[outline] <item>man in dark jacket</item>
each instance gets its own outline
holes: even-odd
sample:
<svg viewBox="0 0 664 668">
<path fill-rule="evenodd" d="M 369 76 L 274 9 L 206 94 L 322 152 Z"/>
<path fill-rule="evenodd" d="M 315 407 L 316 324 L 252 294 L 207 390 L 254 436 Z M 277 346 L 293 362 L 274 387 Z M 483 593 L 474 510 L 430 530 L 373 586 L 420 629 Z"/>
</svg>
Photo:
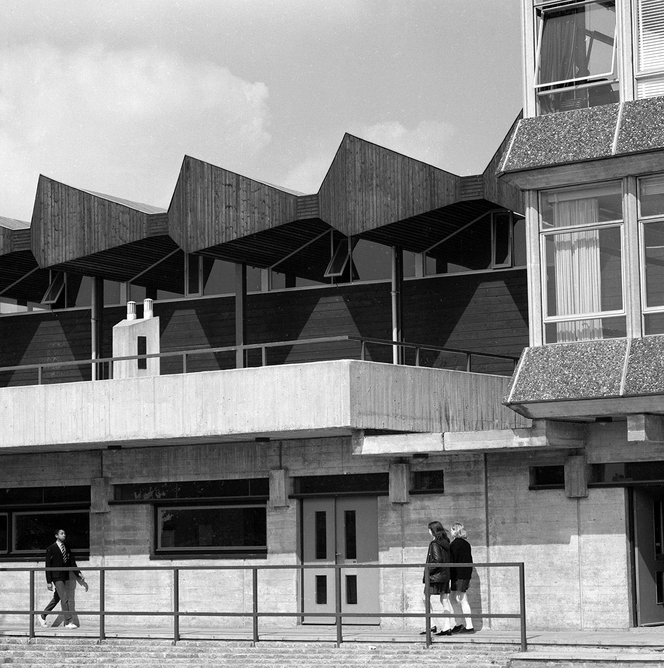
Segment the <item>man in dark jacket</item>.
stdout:
<svg viewBox="0 0 664 668">
<path fill-rule="evenodd" d="M 47 547 L 45 558 L 47 589 L 52 592 L 55 586 L 53 597 L 42 614 L 38 616 L 39 624 L 43 627 L 47 626 L 46 617 L 55 607 L 59 601 L 65 618 L 65 628 L 72 629 L 77 628 L 77 624 L 73 623 L 69 603 L 69 596 L 67 586 L 71 572 L 87 592 L 88 586 L 79 570 L 48 570 L 52 568 L 77 568 L 75 557 L 66 544 L 66 533 L 62 528 L 55 532 L 56 541 Z"/>
</svg>

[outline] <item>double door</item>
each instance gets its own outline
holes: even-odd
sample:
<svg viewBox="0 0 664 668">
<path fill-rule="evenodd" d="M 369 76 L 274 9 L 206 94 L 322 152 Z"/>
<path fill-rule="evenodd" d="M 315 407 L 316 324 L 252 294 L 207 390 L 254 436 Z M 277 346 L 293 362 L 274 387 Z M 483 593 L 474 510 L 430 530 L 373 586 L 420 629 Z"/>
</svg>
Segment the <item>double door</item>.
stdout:
<svg viewBox="0 0 664 668">
<path fill-rule="evenodd" d="M 335 622 L 334 617 L 312 617 L 306 613 L 334 613 L 338 595 L 342 612 L 363 613 L 375 613 L 379 611 L 379 573 L 377 568 L 356 568 L 362 564 L 378 564 L 378 554 L 377 497 L 334 497 L 302 499 L 303 541 L 303 562 L 317 567 L 303 570 L 303 622 L 310 624 L 331 624 Z M 360 617 L 344 618 L 343 624 L 379 624 L 379 618 Z M 342 565 L 339 578 L 335 572 L 334 565 Z"/>
</svg>

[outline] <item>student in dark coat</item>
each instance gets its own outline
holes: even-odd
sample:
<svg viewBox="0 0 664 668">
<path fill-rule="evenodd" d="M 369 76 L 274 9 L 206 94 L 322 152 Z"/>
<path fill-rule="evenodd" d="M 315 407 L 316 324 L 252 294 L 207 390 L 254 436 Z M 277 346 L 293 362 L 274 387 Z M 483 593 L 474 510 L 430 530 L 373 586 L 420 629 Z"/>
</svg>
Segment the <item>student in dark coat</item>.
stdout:
<svg viewBox="0 0 664 668">
<path fill-rule="evenodd" d="M 467 592 L 472 574 L 472 567 L 452 567 L 451 574 L 452 605 L 458 620 L 465 621 L 454 626 L 452 633 L 475 633 L 471 616 L 471 609 L 467 597 Z M 455 521 L 450 530 L 453 538 L 450 548 L 452 563 L 473 563 L 471 547 L 467 540 L 467 534 L 463 524 Z"/>
<path fill-rule="evenodd" d="M 424 598 L 434 596 L 439 598 L 441 608 L 440 612 L 454 614 L 450 600 L 450 570 L 448 565 L 434 568 L 429 568 L 429 585 L 428 590 L 425 577 Z M 436 520 L 428 524 L 429 533 L 433 539 L 428 548 L 426 563 L 447 564 L 451 563 L 450 546 L 448 535 L 442 524 Z M 451 630 L 453 626 L 453 617 L 442 617 L 440 623 L 440 629 L 436 626 L 432 626 L 431 632 L 436 635 L 451 635 Z M 434 598 L 430 598 L 432 613 L 435 609 Z"/>
<path fill-rule="evenodd" d="M 65 542 L 66 538 L 66 533 L 62 528 L 55 532 L 56 541 L 47 547 L 45 558 L 47 589 L 52 592 L 55 586 L 53 597 L 42 614 L 38 616 L 38 622 L 43 627 L 47 627 L 46 617 L 60 601 L 66 624 L 64 628 L 73 629 L 78 625 L 73 622 L 69 604 L 69 597 L 67 584 L 72 573 L 87 592 L 88 586 L 79 570 L 69 571 L 47 570 L 51 568 L 77 568 L 75 557 Z"/>
</svg>

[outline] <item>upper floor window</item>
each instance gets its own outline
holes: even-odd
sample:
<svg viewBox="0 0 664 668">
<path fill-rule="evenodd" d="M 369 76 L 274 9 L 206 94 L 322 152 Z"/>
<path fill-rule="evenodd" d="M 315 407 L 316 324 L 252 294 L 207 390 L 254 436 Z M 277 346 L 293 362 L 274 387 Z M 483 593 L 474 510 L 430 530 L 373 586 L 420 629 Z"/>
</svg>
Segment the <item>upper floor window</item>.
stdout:
<svg viewBox="0 0 664 668">
<path fill-rule="evenodd" d="M 456 230 L 425 252 L 424 259 L 425 274 L 430 275 L 456 273 L 526 266 L 526 256 L 525 226 L 523 218 L 508 211 L 493 211 Z"/>
<path fill-rule="evenodd" d="M 639 210 L 641 239 L 642 291 L 644 330 L 644 334 L 664 334 L 664 175 L 659 175 L 640 179 L 639 184 Z"/>
<path fill-rule="evenodd" d="M 615 0 L 558 0 L 554 2 L 542 2 L 537 8 L 537 20 L 535 88 L 538 104 L 539 113 L 543 114 L 595 106 L 619 101 L 617 65 L 617 44 Z"/>
<path fill-rule="evenodd" d="M 622 190 L 620 181 L 586 187 L 550 190 L 540 193 L 540 228 L 544 291 L 543 310 L 546 343 L 551 343 L 622 337 L 626 335 L 626 320 L 623 299 L 623 250 Z"/>
<path fill-rule="evenodd" d="M 659 0 L 637 0 L 637 48 L 636 91 L 637 98 L 641 98 L 664 95 L 664 4 Z"/>
</svg>

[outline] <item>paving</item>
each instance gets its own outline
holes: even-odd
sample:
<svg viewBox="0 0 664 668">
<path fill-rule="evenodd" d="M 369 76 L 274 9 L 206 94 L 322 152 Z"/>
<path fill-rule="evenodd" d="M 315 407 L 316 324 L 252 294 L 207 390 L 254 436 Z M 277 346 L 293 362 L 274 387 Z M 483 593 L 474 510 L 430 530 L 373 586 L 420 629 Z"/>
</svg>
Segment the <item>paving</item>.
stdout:
<svg viewBox="0 0 664 668">
<path fill-rule="evenodd" d="M 415 631 L 382 629 L 374 626 L 343 626 L 343 644 L 337 648 L 336 626 L 259 627 L 259 642 L 255 644 L 251 627 L 216 629 L 180 629 L 180 642 L 174 644 L 172 629 L 116 623 L 106 625 L 104 642 L 99 643 L 99 625 L 83 619 L 81 628 L 70 630 L 60 625 L 47 628 L 35 627 L 35 638 L 30 639 L 27 624 L 0 624 L 0 663 L 27 666 L 118 666 L 122 665 L 157 666 L 178 665 L 182 667 L 207 665 L 248 667 L 254 665 L 316 667 L 335 666 L 362 667 L 379 659 L 383 666 L 423 666 L 427 665 L 464 666 L 470 668 L 557 668 L 567 666 L 578 668 L 664 668 L 664 626 L 624 630 L 568 631 L 529 631 L 527 635 L 528 651 L 522 653 L 520 632 L 483 629 L 473 634 L 459 634 L 449 637 L 432 636 L 432 646 L 427 648 L 424 637 Z"/>
</svg>

